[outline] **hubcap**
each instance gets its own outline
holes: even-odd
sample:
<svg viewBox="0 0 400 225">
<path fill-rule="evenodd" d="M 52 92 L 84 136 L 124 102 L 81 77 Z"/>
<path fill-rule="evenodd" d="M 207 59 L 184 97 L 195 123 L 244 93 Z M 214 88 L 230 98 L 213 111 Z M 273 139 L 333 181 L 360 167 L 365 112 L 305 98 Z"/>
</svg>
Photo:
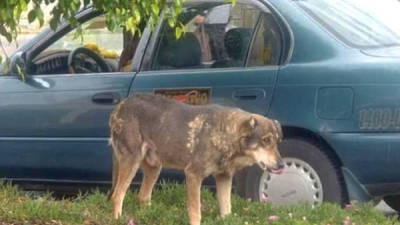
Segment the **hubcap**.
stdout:
<svg viewBox="0 0 400 225">
<path fill-rule="evenodd" d="M 267 201 L 275 205 L 291 205 L 299 203 L 309 203 L 316 205 L 322 203 L 323 197 L 323 191 L 321 182 L 319 176 L 311 166 L 307 163 L 305 161 L 294 158 L 283 158 L 284 164 L 284 169 L 282 174 L 273 174 L 266 172 L 264 172 L 260 180 L 259 187 L 259 195 L 260 199 L 267 198 Z"/>
</svg>

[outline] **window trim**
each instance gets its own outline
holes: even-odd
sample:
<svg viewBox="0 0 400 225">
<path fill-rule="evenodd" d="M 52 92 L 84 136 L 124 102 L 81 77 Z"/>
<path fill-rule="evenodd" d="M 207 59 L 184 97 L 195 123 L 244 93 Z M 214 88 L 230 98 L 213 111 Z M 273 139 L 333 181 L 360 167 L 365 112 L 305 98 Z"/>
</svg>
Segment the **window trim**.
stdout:
<svg viewBox="0 0 400 225">
<path fill-rule="evenodd" d="M 256 26 L 254 30 L 250 48 L 249 47 L 248 52 L 246 57 L 245 66 L 246 68 L 263 67 L 278 67 L 282 65 L 282 60 L 284 45 L 284 40 L 281 28 L 279 24 L 274 16 L 272 10 L 271 12 L 271 16 L 272 16 L 274 21 L 276 24 L 276 28 L 279 28 L 276 30 L 279 34 L 280 38 L 279 42 L 280 42 L 281 49 L 279 51 L 279 56 L 278 63 L 276 64 L 271 65 L 253 66 L 248 66 L 248 64 L 250 60 L 250 54 L 252 53 L 253 47 L 254 44 L 257 37 L 257 35 L 260 29 L 262 28 L 264 15 L 267 14 L 264 12 L 260 13 Z"/>
<path fill-rule="evenodd" d="M 249 68 L 248 65 L 250 57 L 251 52 L 252 52 L 256 37 L 261 25 L 260 26 L 261 22 L 263 13 L 266 13 L 262 11 L 259 14 L 257 21 L 253 30 L 249 45 L 246 53 L 246 57 L 244 61 L 244 67 Z"/>
<path fill-rule="evenodd" d="M 279 31 L 281 35 L 282 46 L 280 60 L 279 64 L 277 66 L 281 67 L 286 65 L 289 64 L 293 54 L 294 50 L 294 40 L 295 38 L 294 33 L 289 24 L 285 18 L 273 4 L 268 1 L 270 0 L 265 0 L 260 4 L 262 4 L 270 10 L 275 21 L 279 27 Z"/>
<path fill-rule="evenodd" d="M 162 32 L 162 28 L 165 22 L 165 11 L 162 11 L 158 22 L 155 29 L 150 36 L 148 40 L 146 45 L 144 54 L 142 58 L 142 60 L 139 71 L 152 71 L 151 68 L 153 59 L 155 54 L 155 49 L 156 51 L 158 45 L 160 33 Z"/>
</svg>

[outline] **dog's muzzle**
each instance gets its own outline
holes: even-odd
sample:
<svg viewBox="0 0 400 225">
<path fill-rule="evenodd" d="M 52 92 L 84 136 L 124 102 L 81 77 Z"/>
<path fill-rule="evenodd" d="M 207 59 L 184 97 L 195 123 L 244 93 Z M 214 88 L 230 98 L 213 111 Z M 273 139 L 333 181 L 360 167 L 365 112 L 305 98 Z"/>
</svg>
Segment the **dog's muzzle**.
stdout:
<svg viewBox="0 0 400 225">
<path fill-rule="evenodd" d="M 273 167 L 269 167 L 263 162 L 258 162 L 259 167 L 263 170 L 265 171 L 266 170 L 271 173 L 277 174 L 281 174 L 283 171 L 285 165 L 284 164 L 282 160 L 280 160 L 275 164 L 277 165 Z"/>
</svg>

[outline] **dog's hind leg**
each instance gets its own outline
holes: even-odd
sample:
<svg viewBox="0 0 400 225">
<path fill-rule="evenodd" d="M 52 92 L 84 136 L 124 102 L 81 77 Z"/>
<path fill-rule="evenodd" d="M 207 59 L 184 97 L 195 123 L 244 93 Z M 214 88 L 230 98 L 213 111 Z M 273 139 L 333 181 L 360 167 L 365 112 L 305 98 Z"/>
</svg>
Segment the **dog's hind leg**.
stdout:
<svg viewBox="0 0 400 225">
<path fill-rule="evenodd" d="M 188 208 L 190 220 L 190 225 L 200 225 L 201 217 L 201 200 L 200 202 L 201 188 L 202 179 L 201 177 L 196 175 L 189 172 L 185 171 L 186 180 L 188 203 Z"/>
<path fill-rule="evenodd" d="M 113 176 L 114 174 L 113 180 L 114 184 L 113 189 L 111 196 L 111 200 L 113 204 L 113 214 L 114 218 L 118 218 L 122 212 L 122 206 L 125 195 L 136 173 L 139 168 L 145 154 L 144 149 L 144 143 L 141 135 L 139 132 L 139 126 L 137 120 L 133 120 L 123 125 L 125 126 L 118 132 L 112 133 L 113 159 Z"/>
<path fill-rule="evenodd" d="M 228 174 L 217 174 L 219 175 L 215 175 L 217 194 L 217 198 L 219 205 L 220 210 L 220 214 L 222 218 L 231 213 L 231 199 L 232 179 L 232 175 Z"/>
<path fill-rule="evenodd" d="M 116 178 L 116 182 L 113 193 L 111 197 L 113 204 L 113 214 L 114 218 L 118 218 L 121 215 L 123 202 L 126 193 L 136 173 L 140 166 L 141 158 L 135 159 L 128 157 L 124 156 L 119 159 L 118 168 L 118 177 Z"/>
<path fill-rule="evenodd" d="M 161 164 L 151 165 L 145 160 L 142 161 L 142 165 L 144 176 L 143 174 L 143 179 L 138 196 L 139 200 L 139 201 L 142 206 L 147 204 L 150 202 L 153 188 L 159 176 L 161 169 Z"/>
</svg>

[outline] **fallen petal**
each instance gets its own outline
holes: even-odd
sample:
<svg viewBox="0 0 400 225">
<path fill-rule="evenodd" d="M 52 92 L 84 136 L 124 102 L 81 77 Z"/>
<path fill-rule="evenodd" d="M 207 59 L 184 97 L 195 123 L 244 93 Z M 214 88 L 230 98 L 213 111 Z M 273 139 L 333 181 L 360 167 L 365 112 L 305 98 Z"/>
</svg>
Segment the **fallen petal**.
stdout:
<svg viewBox="0 0 400 225">
<path fill-rule="evenodd" d="M 133 219 L 130 219 L 129 223 L 127 224 L 130 225 L 136 225 Z"/>
<path fill-rule="evenodd" d="M 346 204 L 345 207 L 346 210 L 350 210 L 354 208 L 355 207 L 351 204 Z"/>
<path fill-rule="evenodd" d="M 271 221 L 275 221 L 279 219 L 279 216 L 275 215 L 272 215 L 268 217 L 268 220 Z"/>
</svg>

